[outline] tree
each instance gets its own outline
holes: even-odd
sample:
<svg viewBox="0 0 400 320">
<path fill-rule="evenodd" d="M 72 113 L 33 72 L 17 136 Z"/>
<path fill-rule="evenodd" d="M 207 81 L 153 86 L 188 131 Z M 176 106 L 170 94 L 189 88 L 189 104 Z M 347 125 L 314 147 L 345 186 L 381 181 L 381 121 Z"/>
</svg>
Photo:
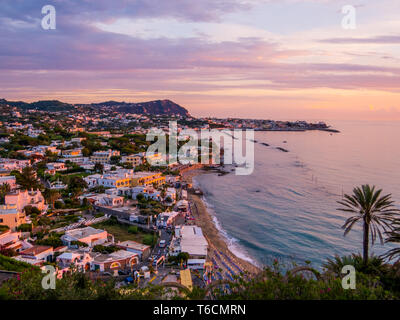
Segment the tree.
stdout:
<svg viewBox="0 0 400 320">
<path fill-rule="evenodd" d="M 137 234 L 139 231 L 137 226 L 130 226 L 128 229 L 128 233 L 135 234 Z"/>
<path fill-rule="evenodd" d="M 118 165 L 121 159 L 121 157 L 119 156 L 111 156 L 110 161 L 110 163 L 114 165 Z"/>
<path fill-rule="evenodd" d="M 140 202 L 144 202 L 145 200 L 145 196 L 141 193 L 139 193 L 136 197 L 136 199 Z"/>
<path fill-rule="evenodd" d="M 51 208 L 54 209 L 54 204 L 56 200 L 57 200 L 61 197 L 60 193 L 56 190 L 52 189 L 45 189 L 44 194 L 43 194 L 46 200 L 50 205 L 51 203 Z"/>
<path fill-rule="evenodd" d="M 85 180 L 82 177 L 78 176 L 73 176 L 70 180 L 68 184 L 68 191 L 72 194 L 73 198 L 77 198 L 83 191 L 86 187 L 87 189 L 87 184 Z"/>
<path fill-rule="evenodd" d="M 345 194 L 343 200 L 337 202 L 343 206 L 337 209 L 345 212 L 355 214 L 355 215 L 349 218 L 342 227 L 344 230 L 344 237 L 348 234 L 356 222 L 362 221 L 363 225 L 363 260 L 364 264 L 368 264 L 369 252 L 369 241 L 371 236 L 372 246 L 378 236 L 382 245 L 383 243 L 382 231 L 387 232 L 392 229 L 391 224 L 394 219 L 394 215 L 400 211 L 393 207 L 393 202 L 391 199 L 391 194 L 381 196 L 382 190 L 380 189 L 376 191 L 374 185 L 372 188 L 368 185 L 362 185 L 362 187 L 357 187 L 353 189 L 353 194 L 349 195 Z"/>
<path fill-rule="evenodd" d="M 190 256 L 189 255 L 187 252 L 180 252 L 177 256 L 176 258 L 182 266 L 182 263 L 187 263 L 188 260 Z"/>
<path fill-rule="evenodd" d="M 56 153 L 51 152 L 50 150 L 46 150 L 45 154 L 48 162 L 55 162 L 58 158 L 58 154 Z"/>
<path fill-rule="evenodd" d="M 119 248 L 115 246 L 111 246 L 95 245 L 93 248 L 93 252 L 97 252 L 105 254 L 109 254 L 117 251 L 120 250 Z"/>
<path fill-rule="evenodd" d="M 333 274 L 338 277 L 341 277 L 343 266 L 350 265 L 355 267 L 356 271 L 361 272 L 365 274 L 372 274 L 378 276 L 382 274 L 386 267 L 384 261 L 381 257 L 375 256 L 374 255 L 369 258 L 368 265 L 365 265 L 364 261 L 362 256 L 358 254 L 354 254 L 342 257 L 337 255 L 332 259 L 328 258 L 326 263 L 323 264 L 323 268 L 328 272 Z"/>
<path fill-rule="evenodd" d="M 37 207 L 29 205 L 28 205 L 24 207 L 24 211 L 27 216 L 30 216 L 34 218 L 41 214 L 41 212 Z"/>
<path fill-rule="evenodd" d="M 24 223 L 26 224 L 22 224 L 17 227 L 17 230 L 23 232 L 31 232 L 32 230 L 32 224 L 30 224 Z"/>
<path fill-rule="evenodd" d="M 26 166 L 28 167 L 23 168 L 21 173 L 16 174 L 16 181 L 19 186 L 20 184 L 20 189 L 28 190 L 32 189 L 35 190 L 40 189 L 42 185 L 41 184 L 37 177 L 36 172 L 34 168 L 30 166 Z"/>
<path fill-rule="evenodd" d="M 8 183 L 4 183 L 0 185 L 0 199 L 1 203 L 4 203 L 5 199 L 5 195 L 10 192 L 11 188 L 9 184 Z"/>
<path fill-rule="evenodd" d="M 96 172 L 103 173 L 104 169 L 104 165 L 98 162 L 96 162 L 94 166 L 94 171 Z"/>
<path fill-rule="evenodd" d="M 164 187 L 163 189 L 162 189 L 160 194 L 162 198 L 165 198 L 166 194 L 166 191 Z"/>
<path fill-rule="evenodd" d="M 84 147 L 81 152 L 83 153 L 81 154 L 85 157 L 86 157 L 90 156 L 91 152 L 90 151 L 87 147 Z"/>
<path fill-rule="evenodd" d="M 51 233 L 48 237 L 44 239 L 38 240 L 36 242 L 37 245 L 42 245 L 51 246 L 54 248 L 56 248 L 64 245 L 59 235 L 57 234 Z"/>
<path fill-rule="evenodd" d="M 399 220 L 392 224 L 396 226 L 392 231 L 388 233 L 388 237 L 385 242 L 394 243 L 400 244 L 400 220 Z M 384 257 L 388 258 L 390 260 L 394 259 L 395 257 L 399 257 L 400 259 L 400 247 L 398 247 L 393 249 L 392 249 L 385 254 Z"/>
</svg>

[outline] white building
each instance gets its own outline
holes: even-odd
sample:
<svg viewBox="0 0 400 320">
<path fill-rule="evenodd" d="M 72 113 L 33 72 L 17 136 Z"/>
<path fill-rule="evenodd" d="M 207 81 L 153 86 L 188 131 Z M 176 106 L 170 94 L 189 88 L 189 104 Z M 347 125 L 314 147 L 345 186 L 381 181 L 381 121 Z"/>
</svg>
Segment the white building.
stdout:
<svg viewBox="0 0 400 320">
<path fill-rule="evenodd" d="M 14 259 L 34 265 L 40 265 L 46 262 L 51 261 L 51 259 L 54 253 L 53 249 L 51 246 L 47 246 L 35 245 L 30 248 L 20 252 L 20 256 L 14 257 Z"/>
<path fill-rule="evenodd" d="M 116 156 L 120 156 L 120 152 L 116 150 L 109 150 L 105 151 L 100 151 L 94 152 L 90 159 L 92 163 L 100 163 L 102 164 L 109 163 L 111 159 L 111 157 Z"/>
<path fill-rule="evenodd" d="M 103 193 L 99 194 L 94 193 L 90 194 L 86 194 L 79 197 L 79 198 L 81 202 L 86 198 L 87 200 L 95 205 L 99 206 L 114 207 L 119 207 L 123 206 L 124 202 L 124 197 L 113 194 L 109 194 Z"/>
<path fill-rule="evenodd" d="M 132 174 L 125 172 L 116 172 L 118 173 L 97 174 L 91 175 L 84 178 L 89 188 L 99 186 L 103 186 L 107 188 L 120 188 L 127 187 L 131 186 L 132 182 Z"/>
<path fill-rule="evenodd" d="M 166 192 L 165 198 L 170 197 L 174 204 L 176 201 L 176 189 L 174 188 L 168 188 L 167 187 Z"/>
<path fill-rule="evenodd" d="M 15 170 L 20 171 L 27 166 L 31 165 L 30 164 L 30 160 L 21 160 L 13 159 L 4 158 L 0 159 L 0 171 L 10 171 Z"/>
<path fill-rule="evenodd" d="M 107 243 L 108 235 L 107 231 L 90 227 L 86 227 L 84 228 L 80 228 L 66 231 L 65 234 L 61 238 L 61 239 L 65 245 L 71 246 L 71 242 L 75 241 L 79 241 L 85 243 L 90 247 L 97 245 Z"/>
<path fill-rule="evenodd" d="M 144 199 L 150 199 L 158 201 L 161 200 L 161 191 L 160 191 L 156 189 L 152 186 L 135 186 L 137 187 L 133 187 L 131 193 L 132 199 L 136 199 L 139 194 L 144 194 L 142 195 L 146 198 Z"/>
<path fill-rule="evenodd" d="M 88 271 L 90 268 L 91 262 L 93 261 L 93 257 L 87 252 L 81 250 L 77 250 L 75 251 L 66 251 L 59 255 L 56 259 L 57 264 L 61 270 L 69 270 L 69 269 L 72 264 L 80 271 Z"/>
<path fill-rule="evenodd" d="M 46 173 L 53 175 L 57 172 L 62 171 L 68 170 L 65 164 L 66 163 L 60 162 L 55 162 L 51 163 L 47 163 L 47 168 L 45 172 Z"/>
<path fill-rule="evenodd" d="M 19 190 L 9 193 L 5 196 L 5 205 L 15 205 L 18 211 L 22 211 L 27 205 L 38 208 L 42 212 L 46 211 L 48 207 L 45 203 L 45 201 L 40 190 L 32 191 L 23 190 Z"/>
<path fill-rule="evenodd" d="M 202 269 L 207 259 L 208 243 L 204 236 L 200 227 L 194 226 L 189 226 L 185 225 L 185 226 L 175 228 L 175 236 L 171 250 L 171 255 L 176 255 L 181 252 L 185 252 L 189 254 L 188 267 L 194 269 Z"/>
<path fill-rule="evenodd" d="M 157 227 L 164 228 L 174 225 L 176 218 L 178 218 L 180 214 L 181 213 L 173 211 L 171 212 L 163 212 L 158 215 L 156 223 Z"/>
</svg>

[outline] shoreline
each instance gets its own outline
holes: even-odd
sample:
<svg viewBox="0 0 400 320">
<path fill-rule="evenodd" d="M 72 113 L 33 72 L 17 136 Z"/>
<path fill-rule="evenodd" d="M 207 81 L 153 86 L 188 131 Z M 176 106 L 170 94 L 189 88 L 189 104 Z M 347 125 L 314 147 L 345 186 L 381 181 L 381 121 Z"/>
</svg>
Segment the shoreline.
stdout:
<svg viewBox="0 0 400 320">
<path fill-rule="evenodd" d="M 209 212 L 206 205 L 202 199 L 201 195 L 193 194 L 192 192 L 188 192 L 188 199 L 193 203 L 195 208 L 192 213 L 196 220 L 196 225 L 200 227 L 205 237 L 209 244 L 209 259 L 214 257 L 214 252 L 219 251 L 228 257 L 245 271 L 252 275 L 256 275 L 262 270 L 248 261 L 238 257 L 229 248 L 225 238 L 221 233 L 216 226 L 212 216 Z M 200 169 L 196 169 L 182 173 L 182 181 L 193 184 L 193 178 L 196 176 L 205 172 Z"/>
</svg>

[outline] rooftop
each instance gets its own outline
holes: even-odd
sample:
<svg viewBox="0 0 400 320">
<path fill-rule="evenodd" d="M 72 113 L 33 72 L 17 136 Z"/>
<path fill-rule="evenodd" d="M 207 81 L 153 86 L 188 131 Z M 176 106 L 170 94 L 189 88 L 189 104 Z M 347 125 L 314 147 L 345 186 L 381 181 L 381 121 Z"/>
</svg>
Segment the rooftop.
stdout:
<svg viewBox="0 0 400 320">
<path fill-rule="evenodd" d="M 94 261 L 96 262 L 105 263 L 103 262 L 108 262 L 130 258 L 136 256 L 137 256 L 137 254 L 124 250 L 120 250 L 109 254 L 101 254 L 101 253 L 95 256 L 94 257 Z"/>
<path fill-rule="evenodd" d="M 150 246 L 136 242 L 131 240 L 126 240 L 128 241 L 118 242 L 117 245 L 118 246 L 133 249 L 143 251 L 149 248 L 150 248 Z"/>
<path fill-rule="evenodd" d="M 50 246 L 45 246 L 37 245 L 39 246 L 34 246 L 19 253 L 22 255 L 30 255 L 32 256 L 37 255 L 44 252 L 49 250 L 50 248 L 52 251 L 52 247 Z"/>
<path fill-rule="evenodd" d="M 84 228 L 80 228 L 66 231 L 66 235 L 70 236 L 71 237 L 79 239 L 87 237 L 93 235 L 99 234 L 104 232 L 104 230 L 98 229 L 96 229 L 92 227 L 86 227 Z"/>
</svg>

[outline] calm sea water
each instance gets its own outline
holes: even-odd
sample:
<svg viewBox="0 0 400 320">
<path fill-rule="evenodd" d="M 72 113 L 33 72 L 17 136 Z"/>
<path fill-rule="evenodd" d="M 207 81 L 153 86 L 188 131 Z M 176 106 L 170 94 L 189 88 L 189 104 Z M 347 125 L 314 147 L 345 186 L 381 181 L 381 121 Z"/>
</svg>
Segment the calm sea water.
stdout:
<svg viewBox="0 0 400 320">
<path fill-rule="evenodd" d="M 275 257 L 285 263 L 311 261 L 314 266 L 320 268 L 322 263 L 335 254 L 344 255 L 352 253 L 362 252 L 362 238 L 361 225 L 356 226 L 345 238 L 341 227 L 348 216 L 344 213 L 336 210 L 343 193 L 351 193 L 353 186 L 369 183 L 383 189 L 384 193 L 392 193 L 394 199 L 400 207 L 400 122 L 340 122 L 331 124 L 342 132 L 338 134 L 317 131 L 301 132 L 256 132 L 255 139 L 259 142 L 255 147 L 255 169 L 252 175 L 246 176 L 206 174 L 196 177 L 195 181 L 204 191 L 204 198 L 218 226 L 227 239 L 232 250 L 238 255 L 260 265 L 270 264 Z M 380 254 L 393 247 L 386 244 L 383 247 L 377 243 L 372 250 L 375 254 Z M 285 153 L 274 148 L 283 147 L 291 152 Z M 270 147 L 259 144 L 261 142 L 269 143 Z"/>
</svg>

